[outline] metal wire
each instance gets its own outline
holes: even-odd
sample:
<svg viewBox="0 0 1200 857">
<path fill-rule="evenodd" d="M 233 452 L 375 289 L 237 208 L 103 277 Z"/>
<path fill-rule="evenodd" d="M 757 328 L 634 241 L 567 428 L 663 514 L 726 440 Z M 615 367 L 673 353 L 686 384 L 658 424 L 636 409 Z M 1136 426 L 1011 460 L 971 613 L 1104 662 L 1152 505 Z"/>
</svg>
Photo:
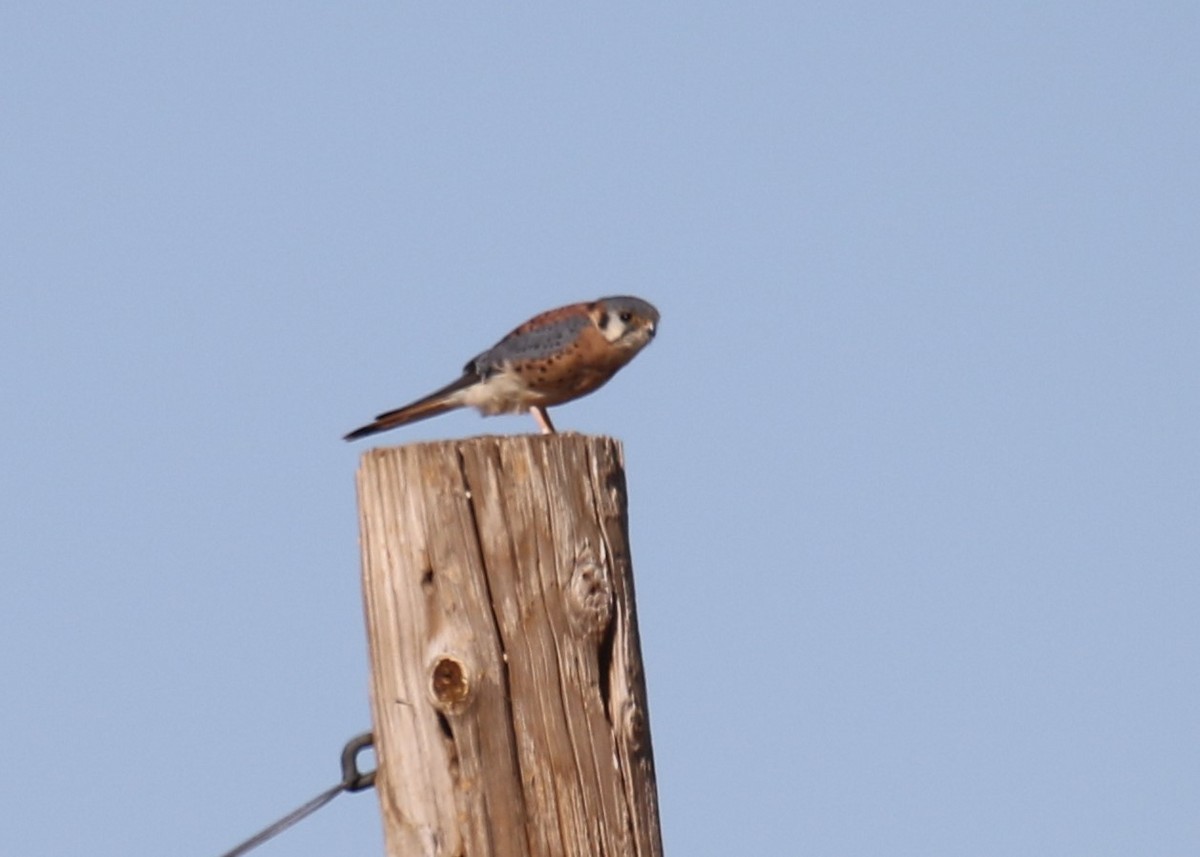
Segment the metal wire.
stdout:
<svg viewBox="0 0 1200 857">
<path fill-rule="evenodd" d="M 341 756 L 342 781 L 296 809 L 224 854 L 220 857 L 240 857 L 326 805 L 343 792 L 357 792 L 373 787 L 376 771 L 361 772 L 357 766 L 360 753 L 374 745 L 373 734 L 368 732 L 351 739 L 344 747 Z"/>
</svg>

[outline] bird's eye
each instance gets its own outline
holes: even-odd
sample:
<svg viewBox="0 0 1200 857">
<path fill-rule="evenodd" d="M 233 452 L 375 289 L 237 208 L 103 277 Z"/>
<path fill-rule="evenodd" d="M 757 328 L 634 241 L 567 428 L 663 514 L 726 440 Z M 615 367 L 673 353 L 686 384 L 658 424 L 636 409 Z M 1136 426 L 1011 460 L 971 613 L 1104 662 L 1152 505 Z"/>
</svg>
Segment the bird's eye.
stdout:
<svg viewBox="0 0 1200 857">
<path fill-rule="evenodd" d="M 633 313 L 629 311 L 624 311 L 619 314 L 620 320 L 624 323 L 629 323 L 633 317 Z"/>
</svg>

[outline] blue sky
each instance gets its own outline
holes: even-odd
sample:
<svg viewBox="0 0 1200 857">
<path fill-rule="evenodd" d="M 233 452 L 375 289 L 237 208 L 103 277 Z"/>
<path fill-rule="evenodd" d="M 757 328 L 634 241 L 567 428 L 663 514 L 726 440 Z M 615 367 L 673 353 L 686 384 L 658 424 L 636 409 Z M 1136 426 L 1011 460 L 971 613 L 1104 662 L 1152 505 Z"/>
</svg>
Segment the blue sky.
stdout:
<svg viewBox="0 0 1200 857">
<path fill-rule="evenodd" d="M 341 742 L 370 725 L 352 473 L 366 444 L 342 444 L 342 433 L 455 377 L 464 361 L 539 310 L 607 294 L 636 293 L 663 311 L 659 338 L 607 388 L 553 413 L 559 428 L 618 436 L 625 444 L 635 567 L 666 848 L 674 855 L 1184 854 L 1200 851 L 1200 453 L 1200 241 L 1199 12 L 1193 3 L 318 4 L 115 3 L 8 4 L 0 13 L 0 379 L 5 417 L 0 423 L 0 854 L 214 855 L 337 780 Z M 383 853 L 376 799 L 345 796 L 258 854 Z M 532 430 L 532 420 L 462 412 L 379 437 L 381 444 Z"/>
</svg>

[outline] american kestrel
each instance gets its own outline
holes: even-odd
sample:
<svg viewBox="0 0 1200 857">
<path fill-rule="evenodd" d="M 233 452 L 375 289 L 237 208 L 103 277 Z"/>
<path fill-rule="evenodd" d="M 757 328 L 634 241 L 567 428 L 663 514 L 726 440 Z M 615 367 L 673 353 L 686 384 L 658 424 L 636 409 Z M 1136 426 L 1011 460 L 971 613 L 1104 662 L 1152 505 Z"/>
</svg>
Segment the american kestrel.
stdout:
<svg viewBox="0 0 1200 857">
<path fill-rule="evenodd" d="M 554 309 L 533 317 L 466 364 L 460 379 L 408 405 L 379 415 L 374 421 L 345 435 L 345 440 L 354 440 L 465 406 L 476 407 L 484 416 L 531 411 L 545 435 L 555 430 L 545 409 L 590 394 L 608 381 L 654 338 L 660 315 L 654 306 L 636 297 L 616 296 Z"/>
</svg>

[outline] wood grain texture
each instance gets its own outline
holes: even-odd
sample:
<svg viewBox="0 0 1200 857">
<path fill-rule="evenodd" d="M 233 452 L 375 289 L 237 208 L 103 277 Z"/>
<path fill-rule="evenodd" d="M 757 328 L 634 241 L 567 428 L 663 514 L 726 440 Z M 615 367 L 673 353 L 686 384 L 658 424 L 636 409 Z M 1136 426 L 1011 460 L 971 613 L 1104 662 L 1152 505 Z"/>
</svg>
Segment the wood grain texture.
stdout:
<svg viewBox="0 0 1200 857">
<path fill-rule="evenodd" d="M 610 438 L 567 435 L 480 438 L 373 450 L 364 455 L 358 475 L 365 607 L 372 671 L 373 714 L 378 764 L 377 786 L 390 857 L 479 857 L 593 855 L 661 856 L 657 801 L 627 533 L 625 480 L 620 446 Z"/>
</svg>

